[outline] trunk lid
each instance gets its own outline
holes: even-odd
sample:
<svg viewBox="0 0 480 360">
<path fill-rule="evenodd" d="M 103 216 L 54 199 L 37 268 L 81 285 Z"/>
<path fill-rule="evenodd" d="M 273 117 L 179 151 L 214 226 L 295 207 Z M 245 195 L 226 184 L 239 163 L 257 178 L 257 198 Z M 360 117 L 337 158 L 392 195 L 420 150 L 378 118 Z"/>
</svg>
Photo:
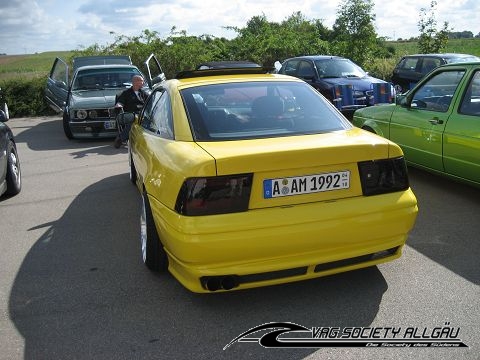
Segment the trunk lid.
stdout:
<svg viewBox="0 0 480 360">
<path fill-rule="evenodd" d="M 321 134 L 237 141 L 215 142 L 202 142 L 198 144 L 216 160 L 217 175 L 254 173 L 249 206 L 250 209 L 274 206 L 291 205 L 309 202 L 332 200 L 362 195 L 357 163 L 361 161 L 388 158 L 391 144 L 388 140 L 358 129 L 353 129 Z"/>
</svg>

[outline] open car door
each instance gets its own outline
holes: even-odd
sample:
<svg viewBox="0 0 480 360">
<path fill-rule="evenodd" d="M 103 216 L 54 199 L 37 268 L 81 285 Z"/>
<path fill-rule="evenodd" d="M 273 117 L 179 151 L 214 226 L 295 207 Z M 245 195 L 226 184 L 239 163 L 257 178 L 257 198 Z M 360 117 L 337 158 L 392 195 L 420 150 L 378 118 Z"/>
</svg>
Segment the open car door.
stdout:
<svg viewBox="0 0 480 360">
<path fill-rule="evenodd" d="M 56 58 L 53 65 L 47 80 L 45 95 L 48 104 L 57 112 L 62 113 L 65 107 L 66 102 L 68 93 L 69 83 L 69 69 L 67 63 L 60 58 Z"/>
<path fill-rule="evenodd" d="M 166 78 L 164 73 L 157 58 L 156 58 L 154 54 L 151 54 L 147 59 L 145 62 L 145 65 L 148 72 L 148 79 L 147 79 L 150 88 L 157 83 L 159 83 L 165 80 Z"/>
</svg>

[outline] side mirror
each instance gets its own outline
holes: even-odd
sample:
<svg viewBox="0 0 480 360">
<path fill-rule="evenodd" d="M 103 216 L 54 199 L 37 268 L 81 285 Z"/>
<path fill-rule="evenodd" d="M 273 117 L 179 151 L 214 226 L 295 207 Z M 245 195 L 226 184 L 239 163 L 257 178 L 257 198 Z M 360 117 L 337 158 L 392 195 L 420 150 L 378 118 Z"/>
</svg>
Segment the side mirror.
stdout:
<svg viewBox="0 0 480 360">
<path fill-rule="evenodd" d="M 162 73 L 152 79 L 151 81 L 148 81 L 150 87 L 158 83 L 160 83 L 166 80 L 166 77 L 164 73 Z"/>
<path fill-rule="evenodd" d="M 65 82 L 61 81 L 57 81 L 56 80 L 55 85 L 60 88 L 67 89 L 67 86 Z"/>
<path fill-rule="evenodd" d="M 395 98 L 395 104 L 403 107 L 407 107 L 408 105 L 407 98 L 406 94 L 397 94 Z"/>
<path fill-rule="evenodd" d="M 315 76 L 313 74 L 309 75 L 311 74 L 307 74 L 300 77 L 303 79 L 303 80 L 313 82 L 315 78 Z"/>
<path fill-rule="evenodd" d="M 0 122 L 4 122 L 8 121 L 8 119 L 4 111 L 2 110 L 0 110 Z"/>
</svg>

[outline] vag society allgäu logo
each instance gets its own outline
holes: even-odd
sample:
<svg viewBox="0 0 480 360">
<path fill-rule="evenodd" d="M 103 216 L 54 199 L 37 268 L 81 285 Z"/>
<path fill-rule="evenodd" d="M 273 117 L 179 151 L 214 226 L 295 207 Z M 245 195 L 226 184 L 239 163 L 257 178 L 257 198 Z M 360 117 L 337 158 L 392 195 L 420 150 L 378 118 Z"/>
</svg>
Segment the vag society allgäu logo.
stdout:
<svg viewBox="0 0 480 360">
<path fill-rule="evenodd" d="M 239 335 L 224 347 L 224 350 L 235 343 L 255 342 L 266 348 L 310 348 L 333 347 L 427 347 L 469 347 L 459 339 L 460 327 L 451 327 L 448 321 L 444 326 L 431 328 L 407 327 L 317 327 L 308 328 L 291 322 L 272 322 L 255 327 Z"/>
</svg>

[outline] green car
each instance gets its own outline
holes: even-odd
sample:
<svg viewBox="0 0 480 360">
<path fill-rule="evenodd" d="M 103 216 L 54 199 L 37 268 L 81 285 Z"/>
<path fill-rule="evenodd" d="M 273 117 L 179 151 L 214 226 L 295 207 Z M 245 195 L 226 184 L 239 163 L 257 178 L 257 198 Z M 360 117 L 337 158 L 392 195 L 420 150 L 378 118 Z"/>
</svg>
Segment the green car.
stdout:
<svg viewBox="0 0 480 360">
<path fill-rule="evenodd" d="M 458 64 L 449 64 L 439 67 L 430 73 L 409 91 L 396 97 L 395 104 L 381 105 L 359 109 L 354 113 L 353 125 L 368 130 L 393 141 L 402 147 L 407 163 L 413 166 L 450 177 L 480 187 L 480 62 L 471 62 Z"/>
</svg>

